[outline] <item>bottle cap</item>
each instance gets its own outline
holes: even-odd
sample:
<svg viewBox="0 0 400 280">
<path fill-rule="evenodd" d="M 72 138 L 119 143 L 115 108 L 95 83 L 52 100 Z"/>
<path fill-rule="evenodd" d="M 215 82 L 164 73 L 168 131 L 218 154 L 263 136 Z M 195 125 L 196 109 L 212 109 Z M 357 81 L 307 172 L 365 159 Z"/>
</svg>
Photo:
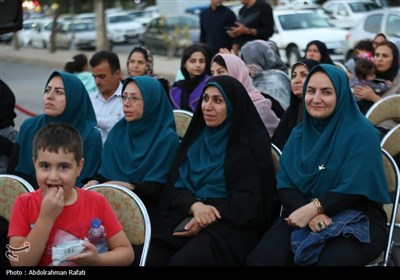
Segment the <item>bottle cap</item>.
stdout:
<svg viewBox="0 0 400 280">
<path fill-rule="evenodd" d="M 101 223 L 101 220 L 98 218 L 93 218 L 91 221 L 91 226 L 95 228 L 96 228 L 100 227 Z"/>
</svg>

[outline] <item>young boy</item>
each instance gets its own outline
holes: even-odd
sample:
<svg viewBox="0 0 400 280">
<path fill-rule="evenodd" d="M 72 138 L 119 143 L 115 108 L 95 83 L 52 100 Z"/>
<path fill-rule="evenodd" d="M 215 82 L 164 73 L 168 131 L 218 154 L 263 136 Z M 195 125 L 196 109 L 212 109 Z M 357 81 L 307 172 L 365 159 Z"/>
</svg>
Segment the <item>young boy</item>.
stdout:
<svg viewBox="0 0 400 280">
<path fill-rule="evenodd" d="M 84 250 L 76 255 L 68 257 L 66 265 L 93 266 L 126 265 L 131 264 L 134 257 L 132 247 L 111 207 L 104 196 L 96 192 L 82 189 L 75 187 L 76 180 L 84 165 L 82 140 L 78 132 L 71 126 L 61 123 L 53 123 L 44 127 L 36 134 L 33 144 L 33 160 L 39 189 L 34 192 L 22 195 L 16 199 L 12 212 L 9 227 L 10 248 L 17 257 L 10 265 L 17 266 L 41 266 L 54 265 L 58 264 L 52 260 L 52 250 L 54 246 L 70 244 L 72 240 L 83 240 L 88 234 L 92 218 L 99 218 L 105 228 L 108 248 L 107 252 L 99 254 L 95 246 L 88 241 L 83 242 Z M 18 253 L 18 248 L 22 248 L 29 245 L 29 250 L 22 250 Z"/>
</svg>

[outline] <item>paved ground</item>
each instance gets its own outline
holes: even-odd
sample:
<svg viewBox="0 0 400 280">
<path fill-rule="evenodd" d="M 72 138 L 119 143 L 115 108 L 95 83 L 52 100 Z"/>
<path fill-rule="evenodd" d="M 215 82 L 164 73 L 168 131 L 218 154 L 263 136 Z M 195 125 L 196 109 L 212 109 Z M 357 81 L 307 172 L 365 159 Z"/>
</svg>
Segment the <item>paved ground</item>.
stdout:
<svg viewBox="0 0 400 280">
<path fill-rule="evenodd" d="M 2 44 L 0 47 L 0 59 L 5 61 L 18 62 L 30 62 L 33 64 L 43 64 L 52 66 L 57 68 L 62 69 L 67 61 L 71 59 L 74 55 L 81 52 L 86 54 L 89 58 L 93 55 L 94 51 L 80 51 L 58 50 L 54 53 L 50 53 L 48 49 L 21 48 L 20 50 L 15 50 L 12 45 L 6 45 Z M 154 72 L 159 75 L 164 77 L 171 81 L 174 80 L 176 72 L 179 68 L 180 62 L 180 58 L 175 57 L 173 58 L 169 58 L 165 56 L 154 55 Z M 126 77 L 126 64 L 128 53 L 121 53 L 116 51 L 119 57 L 123 74 Z"/>
</svg>

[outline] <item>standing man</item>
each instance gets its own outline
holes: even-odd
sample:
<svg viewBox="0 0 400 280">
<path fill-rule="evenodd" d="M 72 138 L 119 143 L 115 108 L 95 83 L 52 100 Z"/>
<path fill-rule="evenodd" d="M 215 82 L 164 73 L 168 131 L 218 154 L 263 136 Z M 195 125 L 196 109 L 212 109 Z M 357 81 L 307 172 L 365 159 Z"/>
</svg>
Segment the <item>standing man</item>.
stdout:
<svg viewBox="0 0 400 280">
<path fill-rule="evenodd" d="M 120 97 L 122 94 L 122 74 L 118 56 L 114 52 L 108 51 L 99 51 L 93 55 L 89 62 L 92 68 L 92 73 L 95 80 L 98 91 L 90 95 L 91 100 L 96 114 L 97 122 L 97 127 L 101 134 L 103 145 L 106 139 L 109 132 L 115 124 L 117 122 L 123 117 L 123 108 Z"/>
<path fill-rule="evenodd" d="M 268 40 L 272 36 L 274 32 L 274 28 L 273 11 L 271 6 L 264 0 L 241 0 L 243 7 L 239 11 L 239 18 L 234 27 L 227 31 L 228 35 L 234 39 L 232 48 L 232 52 L 238 56 L 241 46 L 248 42 L 257 39 Z"/>
<path fill-rule="evenodd" d="M 212 57 L 219 52 L 219 49 L 221 48 L 232 49 L 232 38 L 225 31 L 235 26 L 236 17 L 233 11 L 223 5 L 223 0 L 210 0 L 210 7 L 200 13 L 200 26 L 201 30 L 200 37 L 200 42 L 206 44 L 212 51 Z"/>
</svg>

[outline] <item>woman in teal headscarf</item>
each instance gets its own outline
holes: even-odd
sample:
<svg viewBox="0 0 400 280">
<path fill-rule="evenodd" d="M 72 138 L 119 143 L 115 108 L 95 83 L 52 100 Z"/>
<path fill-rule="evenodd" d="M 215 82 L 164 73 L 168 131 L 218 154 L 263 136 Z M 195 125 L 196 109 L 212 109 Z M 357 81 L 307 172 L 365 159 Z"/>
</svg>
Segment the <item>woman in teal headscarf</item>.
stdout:
<svg viewBox="0 0 400 280">
<path fill-rule="evenodd" d="M 248 265 L 325 265 L 364 265 L 377 258 L 384 248 L 386 241 L 386 215 L 382 208 L 382 204 L 390 201 L 383 166 L 379 135 L 375 128 L 359 111 L 350 90 L 347 75 L 336 66 L 321 64 L 312 68 L 304 84 L 303 96 L 305 107 L 303 122 L 294 129 L 284 148 L 277 177 L 279 194 L 284 208 L 284 217 L 266 233 L 261 241 L 249 256 Z M 345 232 L 351 232 L 350 237 L 343 237 Z M 344 228 L 339 230 L 337 226 L 346 224 Z"/>
<path fill-rule="evenodd" d="M 32 118 L 25 120 L 21 125 L 16 144 L 14 146 L 7 172 L 16 174 L 28 180 L 37 189 L 37 185 L 34 166 L 32 160 L 32 145 L 33 139 L 37 131 L 49 123 L 60 122 L 66 123 L 71 125 L 79 131 L 84 143 L 84 166 L 80 175 L 77 180 L 77 186 L 82 186 L 82 179 L 94 175 L 100 166 L 102 145 L 99 131 L 95 128 L 96 124 L 96 116 L 89 96 L 81 80 L 75 76 L 69 73 L 61 71 L 55 71 L 50 76 L 46 84 L 44 95 L 44 113 Z"/>
<path fill-rule="evenodd" d="M 84 186 L 106 182 L 119 184 L 134 191 L 143 201 L 149 213 L 152 224 L 156 223 L 158 213 L 160 207 L 159 202 L 173 159 L 179 145 L 179 138 L 176 132 L 174 117 L 171 105 L 161 83 L 156 78 L 148 76 L 127 77 L 123 85 L 121 100 L 125 117 L 115 124 L 108 136 L 103 148 L 102 161 L 98 174 Z"/>
</svg>

